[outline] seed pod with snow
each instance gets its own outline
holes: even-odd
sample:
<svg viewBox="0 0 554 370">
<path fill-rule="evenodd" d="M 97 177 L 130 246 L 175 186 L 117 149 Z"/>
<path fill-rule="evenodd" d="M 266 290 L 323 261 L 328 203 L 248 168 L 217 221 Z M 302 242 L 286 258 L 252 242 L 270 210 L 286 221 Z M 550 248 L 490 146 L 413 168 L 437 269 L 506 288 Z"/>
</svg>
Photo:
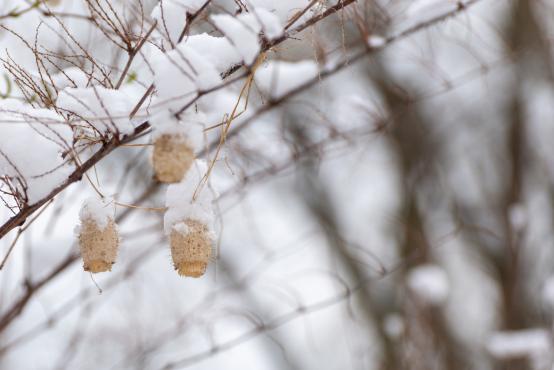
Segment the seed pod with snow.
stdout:
<svg viewBox="0 0 554 370">
<path fill-rule="evenodd" d="M 109 271 L 116 260 L 119 243 L 119 238 L 117 226 L 114 221 L 114 204 L 106 201 L 92 198 L 85 201 L 80 212 L 80 218 L 81 224 L 78 228 L 78 235 L 81 254 L 83 261 L 83 266 L 84 270 L 94 273 Z"/>
<path fill-rule="evenodd" d="M 194 160 L 194 154 L 193 150 L 187 143 L 183 136 L 179 135 L 175 135 L 163 134 L 156 139 L 154 143 L 153 159 L 153 164 L 155 175 L 158 181 L 165 183 L 175 183 L 180 181 L 188 170 Z"/>
<path fill-rule="evenodd" d="M 198 221 L 190 219 L 187 219 L 182 222 L 175 224 L 171 230 L 170 237 L 171 253 L 175 269 L 176 269 L 180 276 L 199 277 L 203 275 L 212 256 L 212 237 L 208 226 Z"/>
<path fill-rule="evenodd" d="M 164 229 L 170 240 L 171 251 L 174 267 L 181 276 L 200 277 L 205 273 L 208 264 L 212 258 L 212 252 L 215 238 L 213 233 L 214 213 L 212 203 L 214 195 L 211 190 L 205 187 L 197 191 L 200 182 L 207 169 L 206 162 L 197 159 L 181 183 L 169 185 L 166 197 L 167 212 L 164 217 Z"/>
<path fill-rule="evenodd" d="M 154 129 L 153 140 L 154 146 L 152 158 L 152 162 L 156 179 L 163 183 L 177 183 L 181 181 L 191 166 L 195 158 L 195 151 L 200 148 L 203 137 L 202 125 L 198 123 L 204 118 L 202 114 L 188 114 L 184 121 L 175 120 L 175 117 L 167 112 L 163 112 L 152 118 L 152 125 Z"/>
</svg>

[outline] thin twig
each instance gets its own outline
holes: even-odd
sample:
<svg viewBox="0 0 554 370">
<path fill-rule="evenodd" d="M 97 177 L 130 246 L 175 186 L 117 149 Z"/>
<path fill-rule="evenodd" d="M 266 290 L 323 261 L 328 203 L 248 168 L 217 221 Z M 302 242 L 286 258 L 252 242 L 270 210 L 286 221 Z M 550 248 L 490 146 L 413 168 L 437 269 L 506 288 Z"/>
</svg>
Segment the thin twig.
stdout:
<svg viewBox="0 0 554 370">
<path fill-rule="evenodd" d="M 18 241 L 23 232 L 29 228 L 33 223 L 47 208 L 53 202 L 52 198 L 39 212 L 35 214 L 31 220 L 25 225 L 19 228 L 14 239 L 9 248 L 1 263 L 0 264 L 0 271 L 3 269 L 10 255 Z"/>
</svg>

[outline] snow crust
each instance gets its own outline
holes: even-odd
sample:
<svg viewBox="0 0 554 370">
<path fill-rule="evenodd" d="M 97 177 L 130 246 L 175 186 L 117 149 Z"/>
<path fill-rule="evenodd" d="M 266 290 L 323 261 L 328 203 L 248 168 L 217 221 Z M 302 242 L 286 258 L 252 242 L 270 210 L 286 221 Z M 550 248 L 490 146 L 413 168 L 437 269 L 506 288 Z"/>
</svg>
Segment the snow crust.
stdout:
<svg viewBox="0 0 554 370">
<path fill-rule="evenodd" d="M 115 211 L 115 204 L 113 200 L 107 199 L 101 199 L 96 197 L 92 197 L 87 199 L 83 202 L 79 215 L 81 222 L 88 220 L 93 220 L 99 228 L 99 229 L 103 230 L 108 225 L 109 221 L 114 219 Z"/>
<path fill-rule="evenodd" d="M 528 329 L 516 331 L 502 331 L 494 333 L 488 342 L 487 348 L 492 355 L 496 358 L 505 360 L 514 358 L 542 356 L 548 354 L 552 347 L 552 342 L 550 333 L 544 329 L 536 328 L 538 329 Z"/>
<path fill-rule="evenodd" d="M 436 305 L 444 303 L 448 297 L 450 288 L 447 274 L 442 268 L 436 265 L 428 264 L 419 266 L 410 271 L 408 277 L 408 286 L 420 299 L 429 304 Z"/>
<path fill-rule="evenodd" d="M 127 95 L 123 92 L 118 90 L 109 89 L 99 86 L 94 86 L 86 88 L 66 88 L 59 94 L 56 105 L 67 114 L 77 115 L 78 120 L 82 120 L 84 125 L 92 127 L 96 130 L 104 134 L 119 132 L 121 134 L 129 134 L 133 132 L 134 127 L 129 118 L 129 115 L 134 106 L 135 102 Z"/>
<path fill-rule="evenodd" d="M 386 43 L 386 38 L 383 37 L 378 35 L 370 35 L 367 40 L 368 47 L 369 46 L 373 48 L 378 48 L 384 46 Z"/>
<path fill-rule="evenodd" d="M 72 87 L 76 88 L 81 87 L 86 87 L 89 81 L 89 76 L 83 72 L 82 68 L 73 67 L 69 67 L 60 72 L 52 75 L 52 80 L 57 89 L 63 89 L 67 87 Z"/>
<path fill-rule="evenodd" d="M 193 50 L 205 60 L 209 62 L 220 73 L 222 73 L 232 66 L 241 62 L 242 58 L 231 43 L 226 37 L 217 37 L 209 35 L 205 32 L 200 34 L 189 36 L 183 43 Z"/>
<path fill-rule="evenodd" d="M 71 128 L 65 124 L 64 118 L 53 111 L 45 109 L 35 109 L 16 100 L 9 99 L 0 101 L 0 113 L 2 117 L 0 140 L 0 175 L 21 178 L 25 184 L 17 187 L 24 192 L 22 186 L 26 186 L 26 192 L 29 203 L 33 204 L 47 195 L 57 186 L 61 184 L 72 170 L 73 166 L 65 163 L 61 153 L 69 149 L 73 136 Z"/>
<path fill-rule="evenodd" d="M 317 76 L 318 72 L 318 67 L 316 63 L 312 61 L 291 62 L 279 61 L 271 61 L 259 68 L 255 76 L 255 80 L 260 89 L 266 94 L 275 99 L 283 96 L 301 86 Z"/>
<path fill-rule="evenodd" d="M 168 187 L 166 194 L 166 204 L 167 210 L 164 217 L 164 227 L 165 233 L 169 235 L 173 227 L 186 219 L 190 219 L 198 221 L 206 225 L 213 235 L 215 216 L 213 205 L 214 193 L 206 186 L 202 187 L 198 192 L 197 189 L 208 169 L 207 163 L 203 160 L 197 159 L 182 181 L 177 184 L 173 184 Z"/>
<path fill-rule="evenodd" d="M 228 38 L 242 58 L 244 62 L 248 65 L 252 64 L 260 52 L 261 48 L 258 36 L 262 28 L 256 18 L 253 14 L 241 14 L 235 17 L 227 14 L 211 15 L 211 19 L 219 30 Z"/>
<path fill-rule="evenodd" d="M 262 8 L 256 8 L 254 11 L 258 21 L 260 22 L 264 35 L 270 40 L 274 40 L 282 36 L 284 32 L 284 28 L 279 18 L 273 13 L 266 9 Z"/>
<path fill-rule="evenodd" d="M 151 13 L 152 18 L 158 21 L 158 30 L 163 36 L 170 39 L 172 43 L 176 44 L 186 24 L 186 13 L 192 14 L 197 12 L 206 2 L 206 0 L 164 0 L 163 2 L 159 2 L 154 8 Z"/>
<path fill-rule="evenodd" d="M 188 234 L 192 231 L 190 227 L 185 223 L 184 222 L 180 222 L 173 225 L 173 229 L 183 235 L 187 235 Z"/>
<path fill-rule="evenodd" d="M 207 90 L 220 84 L 222 80 L 218 71 L 213 63 L 208 59 L 186 43 L 180 43 L 176 49 L 155 57 L 152 64 L 154 69 L 155 75 L 154 82 L 157 88 L 159 100 L 165 102 L 167 107 L 173 106 L 177 108 L 184 105 L 195 98 L 200 90 Z"/>
<path fill-rule="evenodd" d="M 154 130 L 152 136 L 153 142 L 157 138 L 165 134 L 174 135 L 179 135 L 185 139 L 187 146 L 196 152 L 204 148 L 205 142 L 204 133 L 203 131 L 204 127 L 205 115 L 200 112 L 196 113 L 190 112 L 186 112 L 179 121 L 170 111 L 162 111 L 151 118 L 150 122 Z"/>
</svg>

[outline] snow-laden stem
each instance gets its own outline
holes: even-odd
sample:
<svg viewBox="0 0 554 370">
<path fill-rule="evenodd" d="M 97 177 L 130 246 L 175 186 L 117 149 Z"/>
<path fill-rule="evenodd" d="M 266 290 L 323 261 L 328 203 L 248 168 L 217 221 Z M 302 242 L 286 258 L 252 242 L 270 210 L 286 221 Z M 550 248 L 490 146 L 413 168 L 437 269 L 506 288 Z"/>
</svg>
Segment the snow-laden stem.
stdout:
<svg viewBox="0 0 554 370">
<path fill-rule="evenodd" d="M 140 125 L 129 135 L 120 138 L 115 136 L 106 142 L 99 150 L 80 166 L 60 185 L 53 190 L 44 198 L 33 204 L 24 206 L 17 214 L 12 217 L 0 227 L 0 239 L 17 227 L 23 225 L 27 218 L 34 213 L 50 200 L 75 182 L 80 181 L 86 172 L 114 150 L 123 144 L 131 142 L 140 137 L 150 129 L 150 123 L 146 121 Z M 334 66 L 323 71 L 315 78 L 308 81 L 282 97 L 273 100 L 258 110 L 252 117 L 258 116 L 272 109 L 287 100 L 312 86 L 323 78 L 328 77 L 370 54 L 381 50 L 393 43 L 417 33 L 456 15 L 482 0 L 469 0 L 464 2 L 460 1 L 457 7 L 445 13 L 411 27 L 397 34 L 387 37 L 379 47 L 368 47 L 348 59 L 338 63 Z M 262 53 L 274 46 L 283 42 L 293 35 L 298 33 L 342 9 L 356 2 L 355 0 L 344 0 L 329 8 L 324 12 L 312 18 L 270 43 L 266 43 L 262 49 Z M 234 136 L 251 122 L 252 118 L 242 122 L 242 123 L 233 130 L 229 132 L 227 138 Z M 222 74 L 229 77 L 241 67 L 236 65 Z M 206 150 L 211 151 L 217 147 L 218 142 L 212 142 Z M 189 103 L 181 110 L 183 111 L 193 103 Z M 194 101 L 206 93 L 201 92 Z M 140 101 L 146 100 L 147 94 Z M 140 107 L 133 109 L 135 113 Z M 220 87 L 227 86 L 225 82 Z M 219 89 L 216 87 L 209 92 Z"/>
</svg>

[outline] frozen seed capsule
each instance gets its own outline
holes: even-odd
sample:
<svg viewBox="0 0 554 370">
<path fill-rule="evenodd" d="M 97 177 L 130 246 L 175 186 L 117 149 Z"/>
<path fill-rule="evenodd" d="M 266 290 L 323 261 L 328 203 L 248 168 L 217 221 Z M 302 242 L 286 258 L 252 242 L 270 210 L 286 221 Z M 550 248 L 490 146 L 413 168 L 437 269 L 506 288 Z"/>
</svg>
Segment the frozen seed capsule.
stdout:
<svg viewBox="0 0 554 370">
<path fill-rule="evenodd" d="M 80 214 L 81 225 L 78 229 L 78 235 L 80 251 L 83 261 L 83 266 L 84 270 L 94 273 L 109 271 L 116 260 L 119 243 L 119 237 L 117 227 L 113 219 L 113 205 L 102 200 L 90 199 L 85 202 L 82 208 Z"/>
<path fill-rule="evenodd" d="M 158 137 L 154 142 L 153 159 L 153 166 L 156 179 L 163 183 L 175 183 L 180 182 L 191 166 L 195 158 L 193 150 L 189 146 L 183 136 L 179 135 L 173 135 L 165 134 Z"/>
<path fill-rule="evenodd" d="M 175 268 L 181 276 L 195 277 L 196 278 L 203 275 L 212 256 L 212 239 L 208 227 L 200 222 L 192 219 L 187 219 L 182 222 L 175 224 L 172 228 L 170 235 L 171 254 Z"/>
</svg>

